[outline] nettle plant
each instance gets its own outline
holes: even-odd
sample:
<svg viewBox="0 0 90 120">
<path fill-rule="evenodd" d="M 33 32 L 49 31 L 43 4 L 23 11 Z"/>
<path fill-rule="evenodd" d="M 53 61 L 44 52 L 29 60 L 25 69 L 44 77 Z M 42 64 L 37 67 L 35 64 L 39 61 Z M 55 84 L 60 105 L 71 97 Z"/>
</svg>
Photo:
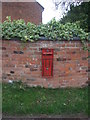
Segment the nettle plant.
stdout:
<svg viewBox="0 0 90 120">
<path fill-rule="evenodd" d="M 57 20 L 53 19 L 49 22 L 46 24 L 35 25 L 35 24 L 28 22 L 29 23 L 25 23 L 25 21 L 21 19 L 17 20 L 15 20 L 11 21 L 11 17 L 9 16 L 7 16 L 5 21 L 4 22 L 0 24 L 0 28 L 2 28 L 2 32 L 1 34 L 2 38 L 7 39 L 18 38 L 22 41 L 24 42 L 28 41 L 33 42 L 40 39 L 42 37 L 44 37 L 48 39 L 49 40 L 72 40 L 76 38 L 80 39 L 83 44 L 83 48 L 86 50 L 87 50 L 86 43 L 87 39 L 88 41 L 90 40 L 89 33 L 87 33 L 82 29 L 81 29 L 79 24 L 78 22 L 74 23 L 69 23 L 69 22 L 65 24 L 61 24 L 60 21 L 55 21 Z"/>
</svg>

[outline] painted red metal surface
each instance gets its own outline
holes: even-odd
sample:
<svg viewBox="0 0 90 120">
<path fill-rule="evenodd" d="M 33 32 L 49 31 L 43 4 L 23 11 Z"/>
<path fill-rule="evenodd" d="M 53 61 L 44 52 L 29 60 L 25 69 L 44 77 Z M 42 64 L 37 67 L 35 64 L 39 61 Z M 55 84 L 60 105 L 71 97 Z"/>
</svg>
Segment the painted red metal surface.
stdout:
<svg viewBox="0 0 90 120">
<path fill-rule="evenodd" d="M 49 77 L 53 76 L 53 49 L 44 49 L 46 48 L 42 49 L 42 76 Z"/>
</svg>

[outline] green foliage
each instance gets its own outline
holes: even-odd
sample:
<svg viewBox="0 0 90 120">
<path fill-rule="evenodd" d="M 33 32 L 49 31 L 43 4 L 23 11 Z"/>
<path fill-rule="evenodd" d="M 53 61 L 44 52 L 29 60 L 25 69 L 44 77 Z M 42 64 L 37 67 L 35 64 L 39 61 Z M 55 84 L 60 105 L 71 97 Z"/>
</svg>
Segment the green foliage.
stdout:
<svg viewBox="0 0 90 120">
<path fill-rule="evenodd" d="M 21 20 L 13 20 L 11 23 L 11 17 L 7 17 L 7 20 L 2 23 L 2 37 L 6 39 L 10 39 L 15 37 L 19 38 L 23 41 L 27 41 L 28 40 L 32 41 L 32 39 L 37 39 L 36 33 L 37 29 L 36 30 L 36 25 L 33 24 L 28 22 L 27 24 L 23 21 L 25 20 L 19 19 Z"/>
<path fill-rule="evenodd" d="M 45 37 L 50 40 L 72 40 L 76 37 L 78 37 L 78 39 L 81 39 L 82 43 L 89 39 L 88 34 L 88 33 L 84 31 L 84 30 L 80 28 L 80 26 L 78 22 L 74 23 L 67 22 L 66 24 L 62 24 L 58 21 L 57 21 L 54 19 L 52 19 L 49 23 L 45 24 L 36 25 L 29 22 L 27 24 L 23 21 L 25 20 L 19 19 L 21 20 L 15 20 L 11 21 L 11 17 L 9 16 L 0 26 L 2 26 L 2 37 L 5 39 L 11 39 L 16 37 L 25 42 L 25 41 L 29 41 L 33 42 L 33 41 L 37 40 L 43 36 L 44 37 Z"/>
<path fill-rule="evenodd" d="M 37 40 L 42 36 L 50 39 L 57 40 L 55 39 L 60 40 L 64 39 L 69 40 L 74 38 L 72 37 L 80 37 L 78 38 L 85 40 L 83 39 L 88 39 L 88 33 L 84 32 L 83 29 L 81 29 L 78 22 L 74 23 L 67 22 L 65 25 L 61 24 L 60 22 L 55 20 L 56 19 L 51 20 L 50 22 L 46 24 L 42 24 L 37 26 L 29 22 L 26 25 L 24 21 L 25 20 L 19 19 L 21 20 L 15 20 L 11 22 L 11 18 L 9 17 L 7 17 L 7 20 L 2 23 L 2 28 L 3 36 L 2 36 L 3 38 L 10 39 L 16 37 L 21 38 L 21 40 L 27 40 L 25 41 L 33 39 L 33 40 Z"/>
<path fill-rule="evenodd" d="M 63 39 L 68 40 L 73 40 L 74 37 L 77 37 L 82 40 L 88 39 L 88 33 L 84 32 L 83 29 L 81 29 L 78 23 L 79 22 L 73 23 L 68 22 L 64 25 L 59 23 L 61 22 L 58 21 L 56 22 L 54 18 L 50 23 L 48 23 L 49 28 L 51 28 L 50 33 L 51 33 L 50 37 L 51 35 L 52 37 L 52 32 L 54 37 L 55 35 L 56 39 L 61 40 Z"/>
<path fill-rule="evenodd" d="M 85 30 L 86 31 L 90 32 L 90 25 L 89 14 L 90 2 L 82 2 L 82 4 L 78 6 L 73 7 L 75 6 L 73 5 L 70 6 L 70 11 L 67 12 L 69 13 L 65 14 L 67 15 L 63 17 L 60 21 L 60 22 L 64 24 L 68 22 L 72 22 L 73 23 L 77 21 L 79 22 L 81 28 Z"/>
</svg>

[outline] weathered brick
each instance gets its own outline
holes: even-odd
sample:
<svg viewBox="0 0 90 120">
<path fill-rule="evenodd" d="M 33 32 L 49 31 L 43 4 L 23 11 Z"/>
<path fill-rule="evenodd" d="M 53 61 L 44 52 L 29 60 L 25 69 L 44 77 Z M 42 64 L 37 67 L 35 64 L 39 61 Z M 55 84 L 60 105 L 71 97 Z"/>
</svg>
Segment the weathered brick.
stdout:
<svg viewBox="0 0 90 120">
<path fill-rule="evenodd" d="M 9 1 L 7 0 L 7 2 L 4 2 L 2 4 L 2 20 L 3 22 L 6 18 L 6 16 L 11 16 L 12 18 L 12 20 L 20 19 L 24 19 L 26 23 L 27 22 L 30 21 L 32 23 L 36 24 L 40 24 L 42 21 L 42 17 L 43 7 L 40 6 L 42 5 L 40 5 L 36 2 L 25 2 L 23 5 L 23 2 L 15 2 L 13 5 L 13 2 L 8 2 Z M 16 14 L 17 13 L 19 14 Z"/>
<path fill-rule="evenodd" d="M 78 87 L 86 85 L 87 78 L 88 79 L 90 79 L 90 78 L 88 75 L 90 70 L 88 69 L 90 68 L 88 62 L 89 64 L 89 59 L 87 59 L 88 55 L 88 51 L 83 51 L 82 48 L 80 41 L 69 41 L 71 42 L 65 41 L 41 41 L 43 40 L 35 42 L 37 43 L 33 43 L 27 42 L 29 43 L 24 43 L 24 47 L 20 47 L 22 46 L 22 43 L 20 41 L 16 41 L 10 40 L 11 41 L 3 40 L 2 43 L 2 48 L 4 48 L 2 51 L 2 73 L 2 78 L 4 81 L 13 80 L 21 80 L 31 86 L 40 86 L 48 88 L 49 87 L 55 88 L 60 87 L 70 87 L 70 86 L 74 87 Z M 53 68 L 53 77 L 42 77 L 42 49 L 40 48 L 47 46 L 47 48 L 51 48 L 54 49 Z"/>
</svg>

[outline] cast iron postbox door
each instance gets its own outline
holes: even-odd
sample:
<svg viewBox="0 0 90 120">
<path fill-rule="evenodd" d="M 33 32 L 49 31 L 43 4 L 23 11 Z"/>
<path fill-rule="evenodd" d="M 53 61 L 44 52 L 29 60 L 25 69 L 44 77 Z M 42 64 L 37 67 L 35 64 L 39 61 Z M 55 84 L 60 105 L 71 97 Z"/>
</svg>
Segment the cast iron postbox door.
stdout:
<svg viewBox="0 0 90 120">
<path fill-rule="evenodd" d="M 49 76 L 47 77 L 53 76 L 53 49 L 42 49 L 42 76 Z"/>
</svg>

